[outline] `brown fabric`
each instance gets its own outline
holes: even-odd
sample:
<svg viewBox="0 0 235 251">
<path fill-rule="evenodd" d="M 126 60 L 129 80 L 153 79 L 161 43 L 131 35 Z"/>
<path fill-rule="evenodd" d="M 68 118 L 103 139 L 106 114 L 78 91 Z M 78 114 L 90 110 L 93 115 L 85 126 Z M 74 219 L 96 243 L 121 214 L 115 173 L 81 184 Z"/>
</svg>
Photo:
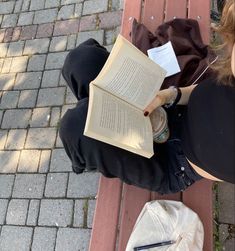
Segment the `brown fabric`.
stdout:
<svg viewBox="0 0 235 251">
<path fill-rule="evenodd" d="M 211 62 L 216 58 L 216 55 L 210 50 L 208 46 L 203 43 L 200 32 L 198 22 L 192 19 L 175 19 L 168 22 L 164 23 L 157 28 L 153 35 L 144 25 L 139 23 L 135 19 L 133 22 L 131 35 L 132 43 L 143 52 L 147 55 L 147 50 L 164 44 L 169 41 L 171 41 L 181 70 L 181 72 L 167 78 L 163 81 L 162 89 L 166 88 L 172 85 L 183 87 L 184 86 L 190 85 L 196 80 L 209 64 Z M 211 73 L 209 68 L 196 82 L 201 81 L 206 78 L 210 77 Z"/>
</svg>

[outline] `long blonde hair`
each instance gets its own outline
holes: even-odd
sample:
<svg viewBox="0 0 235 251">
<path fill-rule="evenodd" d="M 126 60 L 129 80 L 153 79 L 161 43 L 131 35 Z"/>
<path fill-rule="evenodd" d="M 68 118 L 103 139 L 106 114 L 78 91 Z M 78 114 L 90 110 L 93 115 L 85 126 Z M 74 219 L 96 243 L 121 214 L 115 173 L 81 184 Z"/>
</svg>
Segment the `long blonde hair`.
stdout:
<svg viewBox="0 0 235 251">
<path fill-rule="evenodd" d="M 219 45 L 218 45 L 214 48 L 217 53 L 219 53 L 219 59 L 212 67 L 217 73 L 217 77 L 218 81 L 224 84 L 231 84 L 235 85 L 233 80 L 234 78 L 231 67 L 231 59 L 232 47 L 235 42 L 235 7 L 234 0 L 227 0 L 224 6 L 222 13 L 221 19 L 219 25 L 212 28 L 221 36 L 223 42 Z"/>
</svg>

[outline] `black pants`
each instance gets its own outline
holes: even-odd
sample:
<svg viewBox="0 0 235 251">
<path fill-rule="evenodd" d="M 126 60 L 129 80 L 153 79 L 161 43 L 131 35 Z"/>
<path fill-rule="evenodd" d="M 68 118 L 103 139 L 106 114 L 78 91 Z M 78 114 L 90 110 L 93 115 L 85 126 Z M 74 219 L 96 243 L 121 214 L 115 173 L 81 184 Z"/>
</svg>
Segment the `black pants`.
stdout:
<svg viewBox="0 0 235 251">
<path fill-rule="evenodd" d="M 165 144 L 154 144 L 154 156 L 149 159 L 85 136 L 83 134 L 87 114 L 89 91 L 89 83 L 98 75 L 109 55 L 106 49 L 98 44 L 95 40 L 89 39 L 70 52 L 65 61 L 62 72 L 64 77 L 72 91 L 78 100 L 77 106 L 67 111 L 61 121 L 59 133 L 66 152 L 71 160 L 74 172 L 78 173 L 82 173 L 85 169 L 89 170 L 98 169 L 104 176 L 112 178 L 117 177 L 126 183 L 162 193 L 174 193 L 185 189 L 201 177 L 195 173 L 187 161 L 182 151 L 178 134 L 182 116 L 178 117 L 178 109 L 182 110 L 183 108 L 172 109 L 168 111 L 169 125 L 171 133 L 170 139 Z"/>
</svg>

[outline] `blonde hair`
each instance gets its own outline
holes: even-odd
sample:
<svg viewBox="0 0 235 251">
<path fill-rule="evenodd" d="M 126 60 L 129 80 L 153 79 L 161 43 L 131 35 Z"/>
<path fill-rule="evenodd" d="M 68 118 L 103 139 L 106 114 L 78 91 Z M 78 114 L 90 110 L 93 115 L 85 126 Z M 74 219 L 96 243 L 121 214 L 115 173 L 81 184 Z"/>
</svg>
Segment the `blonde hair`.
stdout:
<svg viewBox="0 0 235 251">
<path fill-rule="evenodd" d="M 230 84 L 230 86 L 233 82 L 233 78 L 234 78 L 231 67 L 231 57 L 232 47 L 235 42 L 235 7 L 234 0 L 227 0 L 224 6 L 222 13 L 221 19 L 219 25 L 213 28 L 221 37 L 223 42 L 219 45 L 214 48 L 214 49 L 218 54 L 219 52 L 219 57 L 218 61 L 211 67 L 217 72 L 217 77 L 218 81 L 224 84 Z"/>
</svg>

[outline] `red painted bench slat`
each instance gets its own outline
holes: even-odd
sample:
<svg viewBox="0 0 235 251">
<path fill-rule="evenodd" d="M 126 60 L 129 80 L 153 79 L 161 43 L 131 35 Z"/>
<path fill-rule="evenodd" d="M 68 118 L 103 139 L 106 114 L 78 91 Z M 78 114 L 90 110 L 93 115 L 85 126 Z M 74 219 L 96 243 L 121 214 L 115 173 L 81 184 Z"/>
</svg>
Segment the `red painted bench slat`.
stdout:
<svg viewBox="0 0 235 251">
<path fill-rule="evenodd" d="M 165 18 L 165 21 L 167 21 L 171 20 L 175 18 L 186 18 L 187 16 L 187 0 L 166 0 Z"/>
</svg>

